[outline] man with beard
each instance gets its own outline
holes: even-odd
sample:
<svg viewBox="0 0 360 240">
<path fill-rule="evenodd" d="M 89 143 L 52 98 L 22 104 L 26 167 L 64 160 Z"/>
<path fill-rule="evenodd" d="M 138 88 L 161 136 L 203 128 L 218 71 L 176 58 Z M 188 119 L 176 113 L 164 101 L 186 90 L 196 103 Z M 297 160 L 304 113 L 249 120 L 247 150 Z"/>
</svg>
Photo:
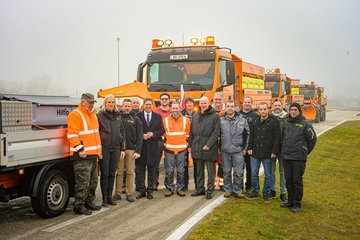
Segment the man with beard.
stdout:
<svg viewBox="0 0 360 240">
<path fill-rule="evenodd" d="M 279 122 L 280 128 L 281 137 L 283 135 L 282 134 L 284 122 L 288 117 L 288 113 L 284 110 L 282 106 L 282 102 L 278 99 L 276 99 L 273 103 L 272 116 L 276 118 Z M 286 190 L 285 181 L 284 168 L 284 164 L 283 159 L 281 153 L 280 153 L 277 158 L 279 164 L 280 184 L 280 195 L 279 197 L 282 202 L 286 202 Z M 270 194 L 270 198 L 275 198 L 276 196 L 276 158 L 272 163 L 272 188 Z"/>
</svg>

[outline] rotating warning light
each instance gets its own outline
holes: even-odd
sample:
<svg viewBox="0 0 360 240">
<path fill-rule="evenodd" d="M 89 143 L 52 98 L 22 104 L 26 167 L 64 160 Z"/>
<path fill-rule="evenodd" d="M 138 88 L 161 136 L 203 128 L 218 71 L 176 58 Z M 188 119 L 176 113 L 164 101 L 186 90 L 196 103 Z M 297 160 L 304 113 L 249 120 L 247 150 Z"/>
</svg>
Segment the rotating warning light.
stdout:
<svg viewBox="0 0 360 240">
<path fill-rule="evenodd" d="M 196 45 L 198 42 L 198 38 L 191 38 L 190 42 L 194 45 Z"/>
<path fill-rule="evenodd" d="M 165 45 L 167 46 L 171 46 L 172 44 L 172 40 L 168 39 L 166 40 L 165 41 Z"/>
</svg>

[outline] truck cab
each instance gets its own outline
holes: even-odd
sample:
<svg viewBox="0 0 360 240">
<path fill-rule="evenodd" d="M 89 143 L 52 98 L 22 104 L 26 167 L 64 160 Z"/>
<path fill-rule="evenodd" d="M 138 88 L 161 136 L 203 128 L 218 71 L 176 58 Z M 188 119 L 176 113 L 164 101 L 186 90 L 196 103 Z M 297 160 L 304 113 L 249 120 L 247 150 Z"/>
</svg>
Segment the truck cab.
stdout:
<svg viewBox="0 0 360 240">
<path fill-rule="evenodd" d="M 234 100 L 238 106 L 241 105 L 240 100 L 246 95 L 254 95 L 257 104 L 263 101 L 270 102 L 269 91 L 261 90 L 252 92 L 249 88 L 246 92 L 243 86 L 243 78 L 247 74 L 253 76 L 258 76 L 259 67 L 254 64 L 252 69 L 248 72 L 243 71 L 246 64 L 228 48 L 223 48 L 215 45 L 215 41 L 213 36 L 199 39 L 193 37 L 191 40 L 192 45 L 175 47 L 171 40 L 162 41 L 157 39 L 153 40 L 153 48 L 147 56 L 147 60 L 139 65 L 137 77 L 137 81 L 145 83 L 150 94 L 156 105 L 159 105 L 159 97 L 162 92 L 167 92 L 172 100 L 179 99 L 182 86 L 186 97 L 192 97 L 196 104 L 202 96 L 206 96 L 211 100 L 215 92 L 222 92 L 226 100 Z"/>
</svg>

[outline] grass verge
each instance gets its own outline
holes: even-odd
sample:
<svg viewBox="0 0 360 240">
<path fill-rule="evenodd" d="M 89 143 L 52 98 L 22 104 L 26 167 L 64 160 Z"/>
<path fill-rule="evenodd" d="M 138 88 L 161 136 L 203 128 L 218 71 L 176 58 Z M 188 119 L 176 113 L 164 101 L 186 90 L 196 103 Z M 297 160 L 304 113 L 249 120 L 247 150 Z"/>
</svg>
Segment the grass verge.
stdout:
<svg viewBox="0 0 360 240">
<path fill-rule="evenodd" d="M 293 213 L 288 209 L 280 208 L 280 200 L 272 199 L 270 204 L 265 204 L 260 196 L 257 200 L 236 199 L 231 198 L 219 207 L 191 233 L 188 239 L 309 239 L 360 239 L 360 233 L 360 125 L 360 121 L 351 121 L 343 124 L 325 133 L 319 137 L 316 148 L 308 158 L 306 170 L 304 176 L 304 193 L 302 211 L 298 213 Z"/>
</svg>

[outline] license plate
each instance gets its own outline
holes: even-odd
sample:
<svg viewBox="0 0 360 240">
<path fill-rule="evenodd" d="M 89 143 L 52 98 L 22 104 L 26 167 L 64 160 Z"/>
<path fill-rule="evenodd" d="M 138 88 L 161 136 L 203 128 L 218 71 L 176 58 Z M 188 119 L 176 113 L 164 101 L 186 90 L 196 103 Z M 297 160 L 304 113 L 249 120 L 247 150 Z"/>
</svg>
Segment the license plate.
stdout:
<svg viewBox="0 0 360 240">
<path fill-rule="evenodd" d="M 179 60 L 188 59 L 188 54 L 184 54 L 180 55 L 170 55 L 170 60 Z"/>
</svg>

